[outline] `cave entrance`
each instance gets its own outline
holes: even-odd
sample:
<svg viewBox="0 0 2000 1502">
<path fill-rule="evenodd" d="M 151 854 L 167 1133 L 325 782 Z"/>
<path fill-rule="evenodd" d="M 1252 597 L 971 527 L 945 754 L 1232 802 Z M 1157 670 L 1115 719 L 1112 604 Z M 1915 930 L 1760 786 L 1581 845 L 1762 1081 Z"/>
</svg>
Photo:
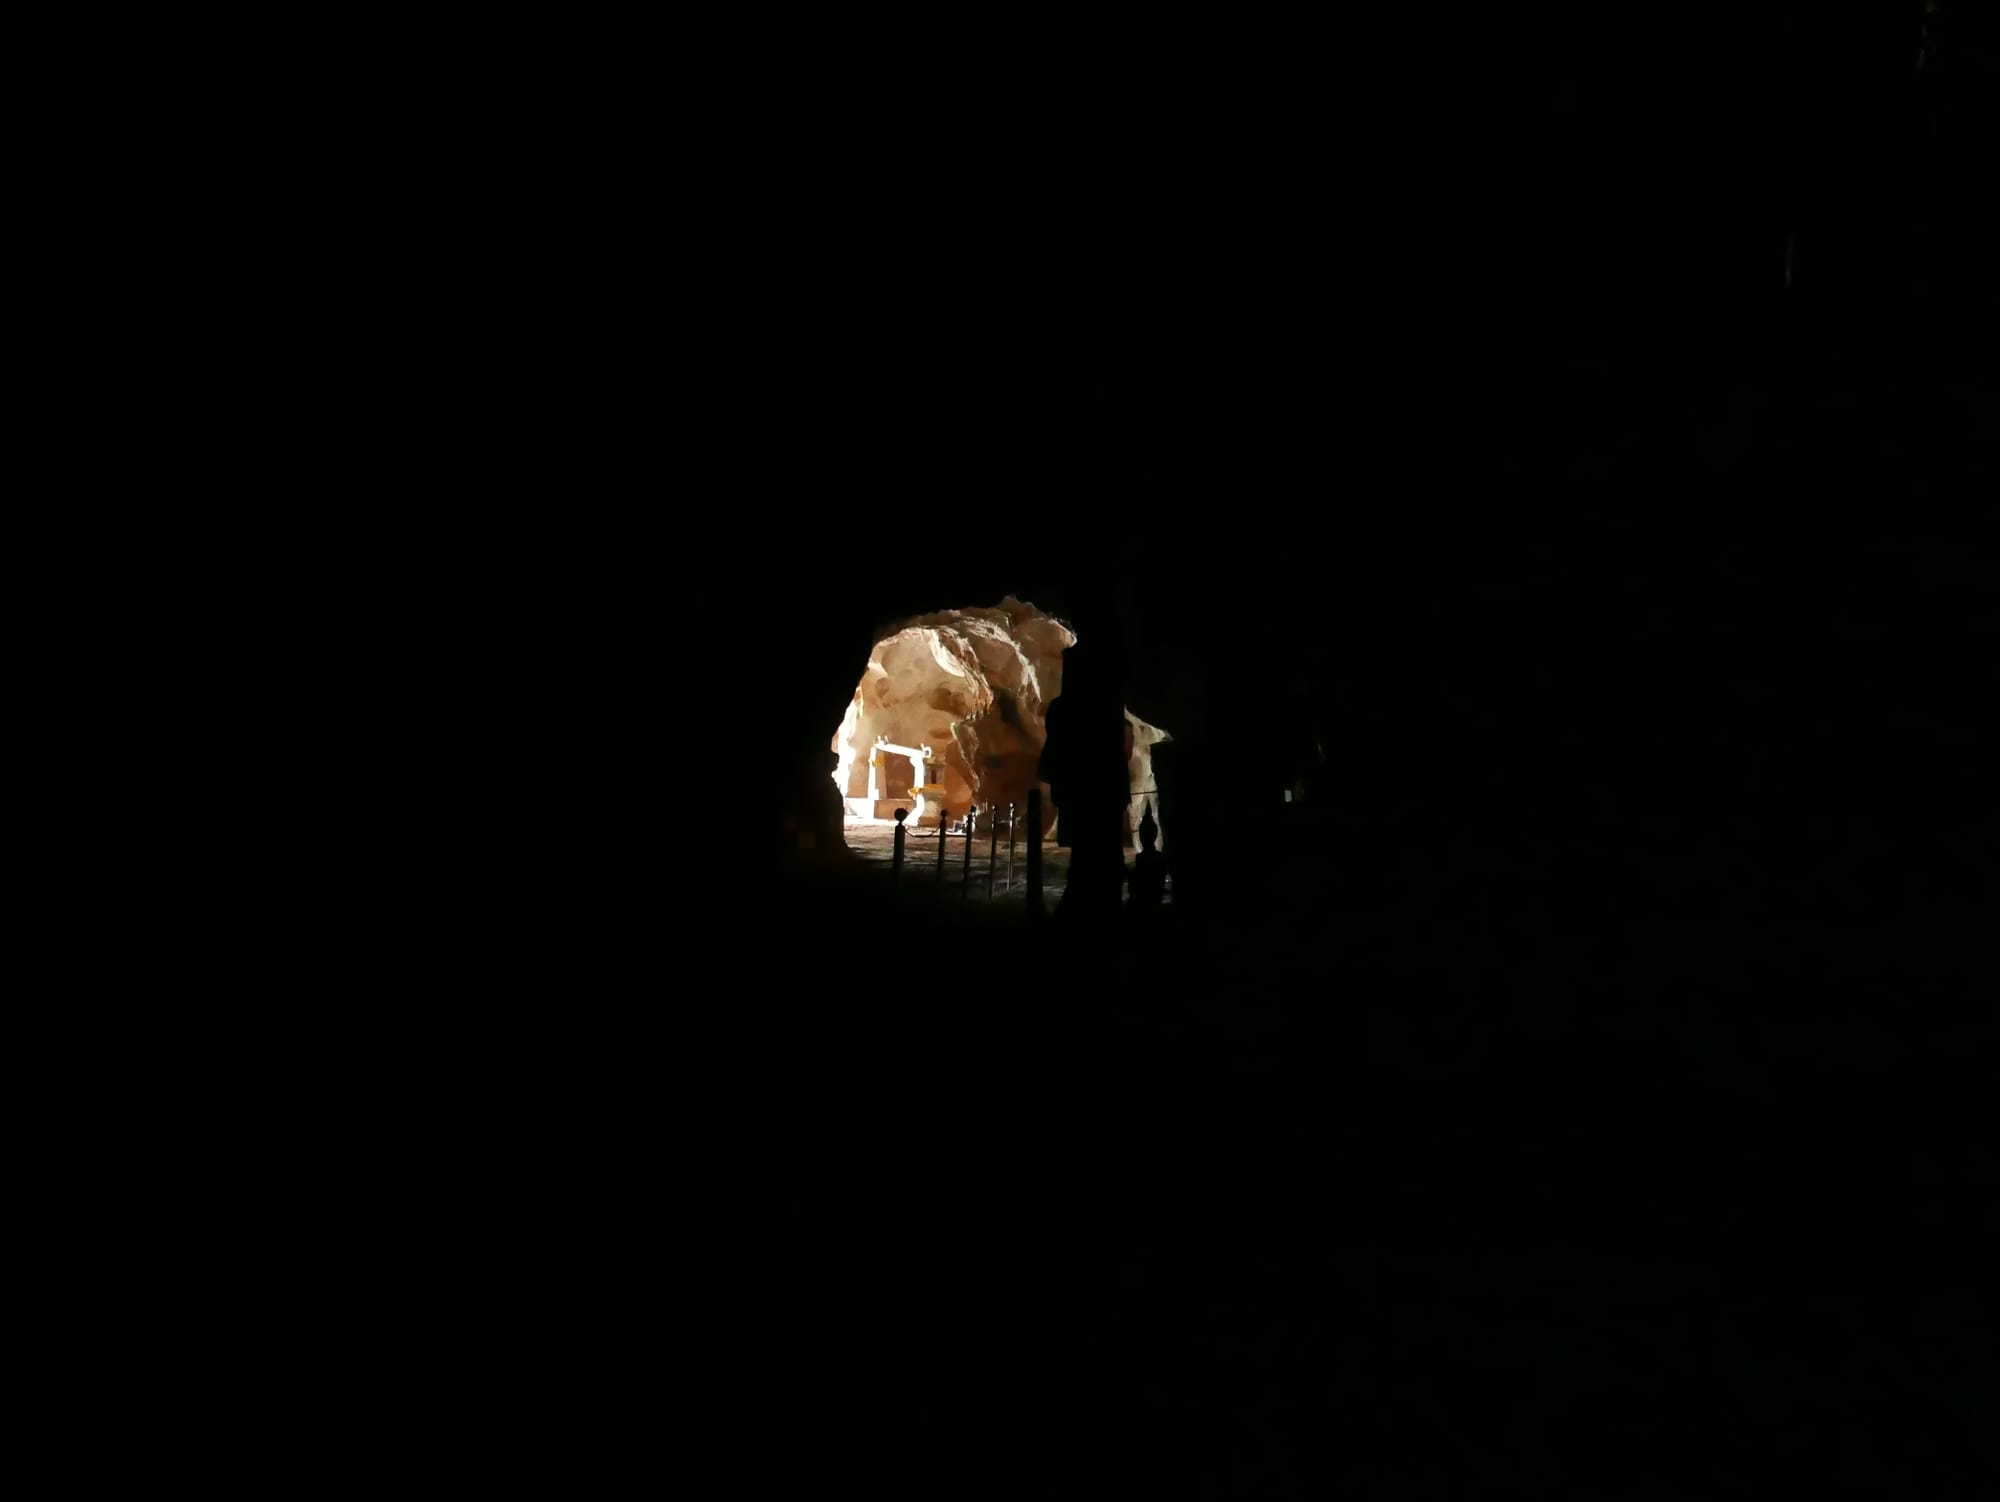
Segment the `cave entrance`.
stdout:
<svg viewBox="0 0 2000 1502">
<path fill-rule="evenodd" d="M 833 776 L 843 806 L 843 828 L 851 849 L 879 842 L 901 808 L 912 828 L 960 822 L 972 806 L 1025 809 L 1030 790 L 1043 790 L 1045 824 L 1053 826 L 1058 815 L 1038 774 L 1048 706 L 1061 692 L 1063 652 L 1078 640 L 1069 624 L 1009 595 L 996 606 L 937 611 L 894 626 L 879 635 L 831 743 L 837 761 Z M 1127 823 L 1129 844 L 1149 798 L 1157 821 L 1163 819 L 1151 768 L 1153 747 L 1170 737 L 1127 711 L 1126 752 L 1133 796 Z"/>
<path fill-rule="evenodd" d="M 867 779 L 866 795 L 860 798 L 844 796 L 845 815 L 854 822 L 873 823 L 893 822 L 895 810 L 902 809 L 919 824 L 938 823 L 935 796 L 929 774 L 935 752 L 931 746 L 914 747 L 891 744 L 879 737 L 866 757 Z"/>
<path fill-rule="evenodd" d="M 845 829 L 887 827 L 900 807 L 917 828 L 961 820 L 972 806 L 1023 805 L 1036 786 L 1046 704 L 1060 691 L 1061 653 L 1077 639 L 1065 623 L 1010 595 L 994 607 L 938 611 L 892 627 L 876 640 L 832 743 Z"/>
</svg>

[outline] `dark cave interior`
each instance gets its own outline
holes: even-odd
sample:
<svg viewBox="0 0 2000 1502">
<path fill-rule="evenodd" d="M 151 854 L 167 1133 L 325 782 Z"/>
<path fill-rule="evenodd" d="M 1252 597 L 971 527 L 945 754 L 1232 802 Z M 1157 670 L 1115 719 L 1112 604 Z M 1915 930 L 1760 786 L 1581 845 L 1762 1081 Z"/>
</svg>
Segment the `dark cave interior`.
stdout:
<svg viewBox="0 0 2000 1502">
<path fill-rule="evenodd" d="M 970 30 L 613 40 L 501 16 L 118 27 L 80 11 L 19 51 L 18 248 L 6 591 L 29 618 L 15 645 L 6 1113 L 8 1338 L 37 1376 L 8 1465 L 24 1495 L 354 1495 L 421 1471 L 429 1494 L 574 1493 L 686 1478 L 685 1426 L 749 1489 L 791 1495 L 853 1477 L 888 1495 L 1123 1494 L 1175 1479 L 1212 1496 L 1764 1496 L 1800 1479 L 1906 1497 L 1993 1495 L 1993 1211 L 1994 549 L 1954 520 L 1992 496 L 1996 48 L 1985 12 L 1947 1 L 1780 7 L 1774 19 L 1330 18 L 1283 37 L 1151 21 L 1055 44 Z M 1108 646 L 1128 706 L 1170 731 L 1170 924 L 1039 922 L 828 868 L 829 732 L 885 624 L 1014 594 Z"/>
</svg>

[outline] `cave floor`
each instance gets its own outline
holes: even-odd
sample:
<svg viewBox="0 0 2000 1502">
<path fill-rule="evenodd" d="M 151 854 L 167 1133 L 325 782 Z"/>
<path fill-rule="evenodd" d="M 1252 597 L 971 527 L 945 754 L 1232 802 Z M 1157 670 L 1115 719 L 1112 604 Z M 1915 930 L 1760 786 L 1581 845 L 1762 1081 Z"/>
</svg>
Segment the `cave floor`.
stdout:
<svg viewBox="0 0 2000 1502">
<path fill-rule="evenodd" d="M 1026 842 L 1017 841 L 1010 883 L 1007 845 L 1003 837 L 995 849 L 982 834 L 973 842 L 970 891 L 964 894 L 976 902 L 988 902 L 989 856 L 994 880 L 991 900 L 995 906 L 1025 907 Z M 894 825 L 850 823 L 843 829 L 847 847 L 871 867 L 889 868 L 893 862 Z M 937 830 L 917 828 L 906 836 L 905 880 L 925 879 L 936 882 Z M 1065 890 L 1070 851 L 1049 841 L 1043 845 L 1044 901 L 1052 906 Z M 961 836 L 950 837 L 949 859 L 943 879 L 948 890 L 956 896 L 964 888 L 964 842 Z"/>
</svg>

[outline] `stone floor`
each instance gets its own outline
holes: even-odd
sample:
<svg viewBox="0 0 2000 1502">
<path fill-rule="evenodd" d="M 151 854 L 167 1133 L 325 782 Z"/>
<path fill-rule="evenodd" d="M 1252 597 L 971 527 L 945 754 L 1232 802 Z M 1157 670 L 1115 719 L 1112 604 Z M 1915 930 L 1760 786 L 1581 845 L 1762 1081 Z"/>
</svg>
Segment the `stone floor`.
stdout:
<svg viewBox="0 0 2000 1502">
<path fill-rule="evenodd" d="M 1026 840 L 1017 838 L 1010 881 L 1007 841 L 1003 830 L 996 849 L 986 832 L 980 832 L 973 841 L 969 899 L 982 902 L 988 900 L 989 865 L 992 877 L 992 900 L 997 904 L 1025 904 Z M 894 825 L 849 823 L 843 832 L 848 848 L 869 864 L 889 867 L 893 861 Z M 906 834 L 905 881 L 937 881 L 938 834 L 936 828 L 911 830 Z M 1044 896 L 1046 905 L 1053 906 L 1065 889 L 1070 851 L 1050 841 L 1043 844 Z M 949 840 L 945 885 L 950 894 L 959 895 L 964 887 L 965 841 L 955 834 Z"/>
</svg>

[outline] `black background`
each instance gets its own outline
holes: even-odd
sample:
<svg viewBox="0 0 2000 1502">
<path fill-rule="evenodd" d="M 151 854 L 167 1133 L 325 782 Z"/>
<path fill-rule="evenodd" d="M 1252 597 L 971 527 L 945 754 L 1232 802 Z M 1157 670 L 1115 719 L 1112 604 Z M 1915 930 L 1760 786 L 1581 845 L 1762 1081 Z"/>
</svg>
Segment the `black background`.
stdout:
<svg viewBox="0 0 2000 1502">
<path fill-rule="evenodd" d="M 873 631 L 904 614 L 1019 594 L 1123 642 L 1134 709 L 1180 732 L 1209 829 L 1277 788 L 1315 737 L 1380 817 L 1373 850 L 1422 827 L 1427 849 L 1567 852 L 1579 890 L 1623 859 L 1704 891 L 1746 850 L 1776 892 L 1811 890 L 1832 849 L 1871 875 L 1846 902 L 1976 904 L 1988 881 L 1992 555 L 1974 534 L 1989 480 L 1994 36 L 1975 9 L 1786 6 L 1723 19 L 1390 12 L 1284 29 L 1235 22 L 613 30 L 535 12 L 29 23 L 8 56 L 8 651 L 11 1267 L 33 1430 L 63 1434 L 33 1495 L 138 1494 L 179 1472 L 264 1495 L 369 1492 L 409 1440 L 438 1495 L 543 1440 L 559 1466 L 680 1468 L 683 1376 L 741 1421 L 743 1455 L 859 1436 L 768 1371 L 838 1373 L 710 1337 L 714 1305 L 742 1298 L 721 1246 L 810 1229 L 755 1205 L 778 1144 L 842 1094 L 822 1083 L 783 1106 L 821 1035 L 763 1036 L 754 1004 L 801 973 L 753 962 L 771 937 L 769 830 L 806 798 Z M 1057 1035 L 1018 1027 L 998 1054 L 1067 1079 Z M 756 1339 L 815 1350 L 796 1287 Z M 1271 750 L 1246 766 L 1225 740 L 1240 711 Z M 1121 1429 L 1133 1466 L 1172 1444 Z"/>
</svg>

